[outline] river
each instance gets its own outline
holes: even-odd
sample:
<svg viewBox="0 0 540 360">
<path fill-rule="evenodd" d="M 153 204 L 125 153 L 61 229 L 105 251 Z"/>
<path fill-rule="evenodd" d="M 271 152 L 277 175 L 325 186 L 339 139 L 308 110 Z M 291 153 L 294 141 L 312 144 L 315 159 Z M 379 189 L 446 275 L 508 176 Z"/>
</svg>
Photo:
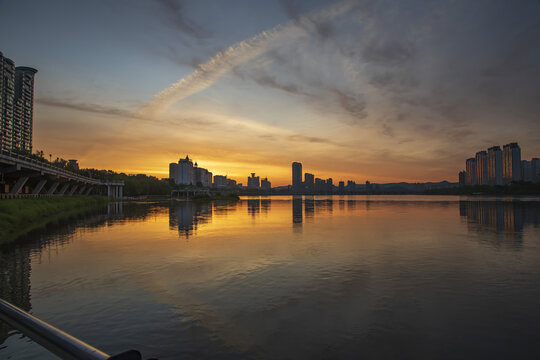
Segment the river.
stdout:
<svg viewBox="0 0 540 360">
<path fill-rule="evenodd" d="M 0 296 L 70 334 L 112 355 L 134 347 L 143 353 L 144 358 L 177 359 L 384 359 L 533 358 L 540 354 L 540 198 L 505 198 L 442 196 L 277 196 L 242 198 L 238 203 L 138 202 L 112 204 L 102 211 L 52 224 L 45 229 L 31 233 L 15 245 L 0 247 Z M 55 358 L 40 346 L 4 325 L 0 325 L 0 359 L 42 359 Z"/>
</svg>

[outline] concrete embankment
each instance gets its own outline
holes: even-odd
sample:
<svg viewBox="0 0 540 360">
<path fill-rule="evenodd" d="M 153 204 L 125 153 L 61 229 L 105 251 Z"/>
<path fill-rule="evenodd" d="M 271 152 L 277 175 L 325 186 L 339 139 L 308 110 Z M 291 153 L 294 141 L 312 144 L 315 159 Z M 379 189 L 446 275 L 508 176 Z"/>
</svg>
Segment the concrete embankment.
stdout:
<svg viewBox="0 0 540 360">
<path fill-rule="evenodd" d="M 0 200 L 0 245 L 11 242 L 30 231 L 44 226 L 48 223 L 59 219 L 99 208 L 105 205 L 110 201 L 108 198 L 99 196 L 83 196 L 79 197 L 61 197 L 27 198 Z"/>
</svg>

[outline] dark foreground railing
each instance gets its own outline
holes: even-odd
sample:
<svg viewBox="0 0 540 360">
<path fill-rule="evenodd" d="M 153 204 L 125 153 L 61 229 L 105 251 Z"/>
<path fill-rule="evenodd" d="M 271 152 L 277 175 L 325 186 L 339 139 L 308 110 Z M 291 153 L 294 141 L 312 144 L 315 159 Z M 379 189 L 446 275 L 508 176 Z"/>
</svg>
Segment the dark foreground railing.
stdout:
<svg viewBox="0 0 540 360">
<path fill-rule="evenodd" d="M 0 300 L 0 319 L 9 325 L 18 330 L 38 343 L 51 352 L 63 359 L 86 360 L 141 360 L 141 354 L 135 350 L 130 350 L 117 355 L 111 356 L 83 342 L 35 317 L 13 305 L 1 299 Z"/>
</svg>

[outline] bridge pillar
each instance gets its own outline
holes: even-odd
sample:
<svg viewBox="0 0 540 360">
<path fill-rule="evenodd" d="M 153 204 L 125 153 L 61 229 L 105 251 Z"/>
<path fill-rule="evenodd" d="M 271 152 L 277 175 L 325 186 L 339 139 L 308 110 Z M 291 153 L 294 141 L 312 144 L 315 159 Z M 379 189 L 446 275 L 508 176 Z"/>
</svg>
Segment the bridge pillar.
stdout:
<svg viewBox="0 0 540 360">
<path fill-rule="evenodd" d="M 84 184 L 78 192 L 78 194 L 83 195 L 84 191 L 86 190 L 86 186 Z"/>
<path fill-rule="evenodd" d="M 28 181 L 29 177 L 20 177 L 17 181 L 13 187 L 10 192 L 10 194 L 14 195 L 18 194 L 23 187 L 26 183 Z"/>
<path fill-rule="evenodd" d="M 78 184 L 74 184 L 70 191 L 68 193 L 69 196 L 73 195 L 74 193 L 77 189 L 79 185 Z"/>
<path fill-rule="evenodd" d="M 111 197 L 112 195 L 111 189 L 111 185 L 107 185 L 107 197 Z"/>
<path fill-rule="evenodd" d="M 70 184 L 69 183 L 65 183 L 59 191 L 58 194 L 60 195 L 64 195 L 64 194 L 68 188 Z"/>
<path fill-rule="evenodd" d="M 47 192 L 47 194 L 51 195 L 54 194 L 54 193 L 59 185 L 59 182 L 56 182 L 52 184 L 50 188 Z"/>
<path fill-rule="evenodd" d="M 32 194 L 37 195 L 40 193 L 44 186 L 47 182 L 47 180 L 45 179 L 43 179 L 36 185 L 32 192 Z"/>
<path fill-rule="evenodd" d="M 118 189 L 119 187 L 119 198 L 122 199 L 123 197 L 123 186 L 119 186 Z"/>
<path fill-rule="evenodd" d="M 92 186 L 89 186 L 84 195 L 89 195 L 91 192 L 93 188 Z"/>
</svg>

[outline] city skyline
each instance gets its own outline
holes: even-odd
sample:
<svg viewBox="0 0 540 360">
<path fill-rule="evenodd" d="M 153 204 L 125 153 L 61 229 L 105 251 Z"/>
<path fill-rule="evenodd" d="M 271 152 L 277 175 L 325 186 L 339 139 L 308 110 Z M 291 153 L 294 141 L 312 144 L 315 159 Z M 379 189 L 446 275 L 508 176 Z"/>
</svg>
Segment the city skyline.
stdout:
<svg viewBox="0 0 540 360">
<path fill-rule="evenodd" d="M 33 148 L 65 158 L 78 159 L 81 166 L 168 177 L 167 163 L 177 156 L 177 145 L 213 171 L 244 183 L 249 172 L 268 175 L 274 187 L 290 184 L 290 162 L 300 159 L 323 179 L 386 182 L 457 181 L 457 172 L 469 154 L 516 139 L 523 148 L 522 159 L 529 159 L 540 154 L 540 126 L 537 120 L 540 65 L 540 53 L 534 45 L 539 39 L 540 2 L 506 4 L 457 2 L 451 5 L 439 0 L 426 7 L 421 3 L 334 1 L 256 3 L 239 1 L 226 4 L 164 1 L 151 2 L 75 4 L 55 0 L 46 4 L 22 1 L 0 3 L 0 31 L 5 34 L 0 51 L 15 62 L 40 69 L 35 87 Z M 36 26 L 21 28 L 15 15 L 21 13 Z M 458 21 L 461 29 L 446 30 Z M 432 20 L 443 11 L 445 19 Z"/>
</svg>

